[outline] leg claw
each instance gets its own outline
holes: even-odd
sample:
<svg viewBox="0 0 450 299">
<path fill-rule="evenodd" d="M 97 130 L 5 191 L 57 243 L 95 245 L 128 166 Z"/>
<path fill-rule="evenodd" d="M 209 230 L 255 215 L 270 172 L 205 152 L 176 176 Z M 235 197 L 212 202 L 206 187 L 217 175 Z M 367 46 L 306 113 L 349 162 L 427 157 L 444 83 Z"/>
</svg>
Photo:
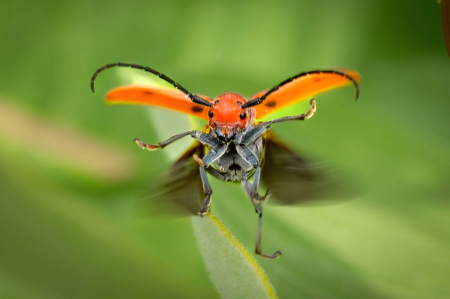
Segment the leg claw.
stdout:
<svg viewBox="0 0 450 299">
<path fill-rule="evenodd" d="M 271 255 L 267 255 L 262 253 L 255 252 L 258 254 L 267 259 L 276 259 L 282 254 L 281 251 L 277 251 L 275 252 Z"/>
<path fill-rule="evenodd" d="M 134 140 L 137 145 L 142 149 L 146 149 L 150 151 L 153 151 L 159 148 L 159 145 L 147 144 L 143 143 L 140 139 L 137 138 Z"/>
</svg>

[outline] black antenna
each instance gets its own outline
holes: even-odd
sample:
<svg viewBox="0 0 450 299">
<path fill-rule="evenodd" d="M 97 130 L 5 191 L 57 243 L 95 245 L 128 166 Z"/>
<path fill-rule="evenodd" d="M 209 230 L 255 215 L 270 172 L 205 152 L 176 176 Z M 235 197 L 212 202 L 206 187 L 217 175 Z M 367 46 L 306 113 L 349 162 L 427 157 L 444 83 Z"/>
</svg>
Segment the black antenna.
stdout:
<svg viewBox="0 0 450 299">
<path fill-rule="evenodd" d="M 331 70 L 316 70 L 314 71 L 304 72 L 292 77 L 285 80 L 271 89 L 262 96 L 258 98 L 253 99 L 246 103 L 241 106 L 244 108 L 246 108 L 254 106 L 261 104 L 264 100 L 274 92 L 278 90 L 281 87 L 301 77 L 306 76 L 312 74 L 336 74 L 344 77 L 348 79 L 352 82 L 356 89 L 356 100 L 358 99 L 359 95 L 359 86 L 355 79 L 354 79 L 345 73 L 337 71 Z"/>
<path fill-rule="evenodd" d="M 211 107 L 213 105 L 206 100 L 189 92 L 183 87 L 170 78 L 163 74 L 151 68 L 138 65 L 134 64 L 123 63 L 115 63 L 106 65 L 98 69 L 92 76 L 90 86 L 93 93 L 95 93 L 94 84 L 95 80 L 99 73 L 106 69 L 118 66 L 119 67 L 129 67 L 146 71 L 151 73 L 171 84 L 177 89 L 184 93 L 192 102 L 205 106 Z"/>
</svg>

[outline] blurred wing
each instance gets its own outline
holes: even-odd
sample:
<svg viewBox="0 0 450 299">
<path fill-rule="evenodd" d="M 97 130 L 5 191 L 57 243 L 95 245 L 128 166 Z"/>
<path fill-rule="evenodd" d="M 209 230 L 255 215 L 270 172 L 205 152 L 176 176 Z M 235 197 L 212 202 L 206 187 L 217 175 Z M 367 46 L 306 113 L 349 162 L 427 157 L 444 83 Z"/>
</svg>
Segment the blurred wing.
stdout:
<svg viewBox="0 0 450 299">
<path fill-rule="evenodd" d="M 280 142 L 274 139 L 271 132 L 267 138 L 266 137 L 264 164 L 261 178 L 268 190 L 272 195 L 271 199 L 273 198 L 284 204 L 292 204 L 308 202 L 323 203 L 340 200 L 348 200 L 356 197 L 361 194 L 360 190 L 350 185 L 348 181 L 344 181 L 347 177 L 336 171 L 334 172 L 327 170 L 322 163 L 314 163 L 300 157 Z"/>
<path fill-rule="evenodd" d="M 187 99 L 184 93 L 177 90 L 167 89 L 169 88 L 152 87 L 125 86 L 113 90 L 108 93 L 105 98 L 105 102 L 112 104 L 136 104 L 153 105 L 189 114 L 203 119 L 208 121 L 207 107 L 196 104 Z M 209 97 L 201 96 L 203 98 L 209 101 Z"/>
<path fill-rule="evenodd" d="M 199 170 L 199 165 L 193 160 L 193 155 L 196 154 L 202 159 L 204 155 L 204 147 L 200 142 L 196 141 L 170 168 L 168 172 L 163 176 L 161 181 L 153 183 L 153 186 L 157 185 L 156 190 L 151 190 L 154 195 L 148 200 L 155 201 L 157 205 L 169 210 L 170 213 L 174 211 L 184 214 L 196 214 L 200 211 L 202 202 L 204 198 L 202 185 Z"/>
<path fill-rule="evenodd" d="M 351 81 L 341 75 L 329 73 L 321 73 L 317 74 L 309 74 L 295 79 L 291 82 L 284 85 L 270 95 L 266 99 L 262 104 L 255 106 L 257 114 L 256 118 L 260 119 L 275 111 L 298 102 L 311 99 L 316 95 L 323 92 L 340 87 L 352 85 Z M 360 79 L 358 72 L 348 70 L 343 72 L 354 79 L 359 83 Z M 265 94 L 265 90 L 253 96 L 250 100 L 261 96 Z"/>
</svg>

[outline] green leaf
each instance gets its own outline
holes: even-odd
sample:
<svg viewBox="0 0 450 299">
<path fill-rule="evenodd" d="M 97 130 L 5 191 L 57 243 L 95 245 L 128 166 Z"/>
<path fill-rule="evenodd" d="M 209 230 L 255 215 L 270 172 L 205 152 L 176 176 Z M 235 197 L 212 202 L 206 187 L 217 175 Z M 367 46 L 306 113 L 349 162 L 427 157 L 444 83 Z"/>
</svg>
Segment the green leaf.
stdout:
<svg viewBox="0 0 450 299">
<path fill-rule="evenodd" d="M 271 284 L 266 274 L 260 265 L 238 240 L 234 237 L 216 217 L 211 212 L 205 217 L 193 217 L 192 222 L 196 238 L 211 279 L 216 289 L 222 298 L 277 298 L 275 290 Z"/>
</svg>

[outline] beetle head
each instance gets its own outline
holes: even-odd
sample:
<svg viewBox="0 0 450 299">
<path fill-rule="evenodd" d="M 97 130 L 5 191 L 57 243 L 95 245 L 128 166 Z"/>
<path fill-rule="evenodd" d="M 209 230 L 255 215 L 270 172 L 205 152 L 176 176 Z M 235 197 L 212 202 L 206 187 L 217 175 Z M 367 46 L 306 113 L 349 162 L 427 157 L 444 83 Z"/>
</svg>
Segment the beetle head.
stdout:
<svg viewBox="0 0 450 299">
<path fill-rule="evenodd" d="M 209 109 L 208 115 L 209 117 L 209 124 L 215 132 L 218 137 L 228 142 L 229 141 L 234 139 L 236 134 L 252 124 L 257 113 L 253 107 L 247 108 L 242 108 L 242 105 L 248 101 L 239 94 L 230 92 L 221 95 L 217 98 Z"/>
</svg>

